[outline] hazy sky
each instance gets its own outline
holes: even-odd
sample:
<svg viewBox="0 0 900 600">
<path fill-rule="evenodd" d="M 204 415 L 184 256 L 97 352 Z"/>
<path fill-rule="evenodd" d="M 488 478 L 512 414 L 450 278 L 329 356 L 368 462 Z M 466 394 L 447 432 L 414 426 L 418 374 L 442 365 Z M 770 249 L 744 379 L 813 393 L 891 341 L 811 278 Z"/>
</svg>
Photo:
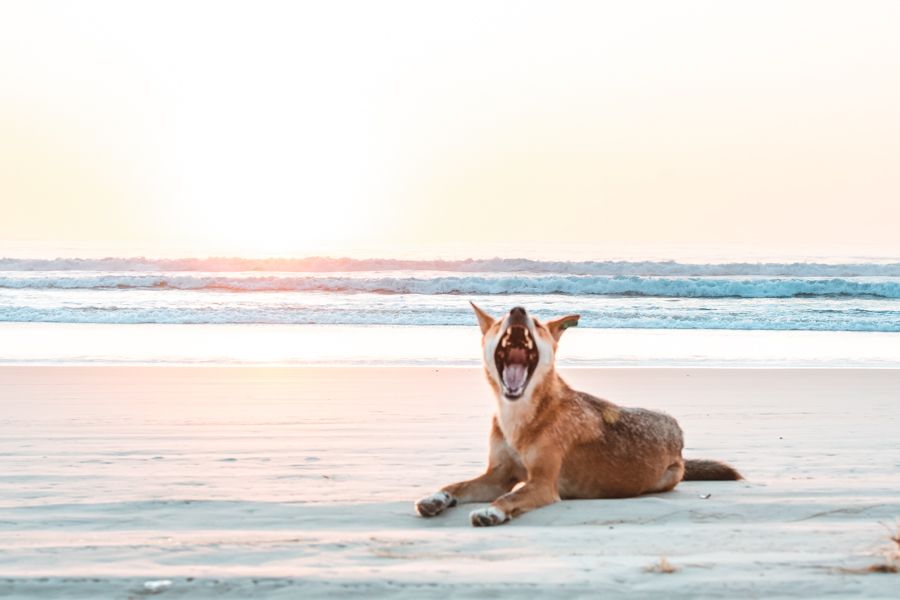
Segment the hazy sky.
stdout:
<svg viewBox="0 0 900 600">
<path fill-rule="evenodd" d="M 208 250 L 315 253 L 363 243 L 381 246 L 386 254 L 412 243 L 518 242 L 639 244 L 872 245 L 900 254 L 900 2 L 505 2 L 245 2 L 43 2 L 0 3 L 0 241 L 151 245 L 189 244 Z"/>
</svg>

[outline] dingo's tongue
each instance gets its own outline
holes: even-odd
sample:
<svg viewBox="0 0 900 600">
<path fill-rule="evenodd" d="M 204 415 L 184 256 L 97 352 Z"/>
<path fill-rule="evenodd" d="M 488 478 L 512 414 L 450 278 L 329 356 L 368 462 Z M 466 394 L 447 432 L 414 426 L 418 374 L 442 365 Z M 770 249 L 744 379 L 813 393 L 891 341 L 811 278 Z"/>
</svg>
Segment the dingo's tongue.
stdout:
<svg viewBox="0 0 900 600">
<path fill-rule="evenodd" d="M 502 374 L 503 382 L 509 392 L 514 394 L 518 394 L 522 392 L 524 387 L 527 376 L 527 369 L 525 365 L 514 363 L 507 365 L 504 369 Z"/>
</svg>

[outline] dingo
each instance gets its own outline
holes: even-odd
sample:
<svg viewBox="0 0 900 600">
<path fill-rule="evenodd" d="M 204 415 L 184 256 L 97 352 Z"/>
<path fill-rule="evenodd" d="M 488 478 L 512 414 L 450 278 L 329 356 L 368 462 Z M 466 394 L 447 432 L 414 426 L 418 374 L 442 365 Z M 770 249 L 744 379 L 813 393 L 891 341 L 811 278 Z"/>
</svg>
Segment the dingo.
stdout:
<svg viewBox="0 0 900 600">
<path fill-rule="evenodd" d="M 557 344 L 564 330 L 577 324 L 579 315 L 567 316 L 543 323 L 529 316 L 523 308 L 517 306 L 501 319 L 494 319 L 472 303 L 482 332 L 483 358 L 488 381 L 497 398 L 498 408 L 492 424 L 487 472 L 474 479 L 450 485 L 416 502 L 417 513 L 430 518 L 457 504 L 469 502 L 492 502 L 489 507 L 471 512 L 470 519 L 474 526 L 496 526 L 518 515 L 565 498 L 620 498 L 672 490 L 681 480 L 737 480 L 743 477 L 728 464 L 706 460 L 683 460 L 683 436 L 677 421 L 666 414 L 638 408 L 625 408 L 570 388 L 559 376 L 554 368 Z"/>
</svg>

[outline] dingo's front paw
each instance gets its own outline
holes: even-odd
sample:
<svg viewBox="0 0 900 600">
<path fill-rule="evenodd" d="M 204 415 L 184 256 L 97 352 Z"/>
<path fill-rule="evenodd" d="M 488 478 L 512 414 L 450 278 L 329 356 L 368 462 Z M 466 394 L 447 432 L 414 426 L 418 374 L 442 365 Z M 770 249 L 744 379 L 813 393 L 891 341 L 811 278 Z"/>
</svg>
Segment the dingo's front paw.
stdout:
<svg viewBox="0 0 900 600">
<path fill-rule="evenodd" d="M 470 518 L 472 525 L 477 527 L 492 526 L 498 525 L 504 523 L 509 520 L 508 515 L 502 510 L 493 506 L 489 506 L 485 508 L 475 510 L 470 513 Z"/>
<path fill-rule="evenodd" d="M 419 500 L 415 503 L 415 508 L 419 515 L 426 517 L 430 517 L 438 515 L 446 509 L 455 505 L 456 501 L 447 493 L 443 491 L 439 491 L 423 498 Z"/>
</svg>

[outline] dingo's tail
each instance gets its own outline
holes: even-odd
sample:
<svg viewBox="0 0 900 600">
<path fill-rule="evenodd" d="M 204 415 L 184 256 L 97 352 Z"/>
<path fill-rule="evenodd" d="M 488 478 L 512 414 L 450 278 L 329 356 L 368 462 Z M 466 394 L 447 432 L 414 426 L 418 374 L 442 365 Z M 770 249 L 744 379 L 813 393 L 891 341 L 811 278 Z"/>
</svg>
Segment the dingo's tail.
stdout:
<svg viewBox="0 0 900 600">
<path fill-rule="evenodd" d="M 726 463 L 712 460 L 696 459 L 685 460 L 685 470 L 682 481 L 713 480 L 739 480 L 743 479 L 742 475 L 735 469 Z"/>
</svg>

